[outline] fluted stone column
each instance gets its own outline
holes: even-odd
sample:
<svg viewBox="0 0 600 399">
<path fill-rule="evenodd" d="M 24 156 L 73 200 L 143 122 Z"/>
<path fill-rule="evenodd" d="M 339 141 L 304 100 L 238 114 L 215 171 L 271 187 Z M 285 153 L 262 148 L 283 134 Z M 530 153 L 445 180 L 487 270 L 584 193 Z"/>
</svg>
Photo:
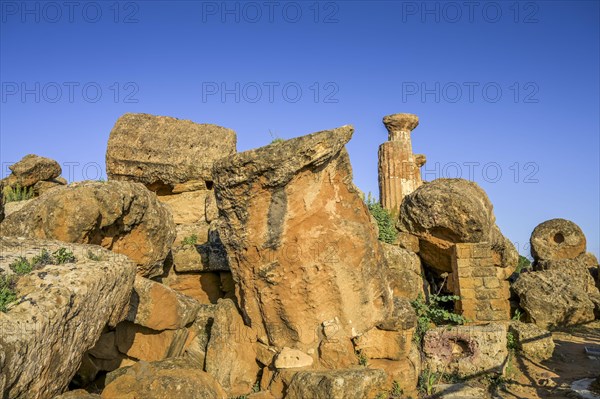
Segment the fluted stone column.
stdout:
<svg viewBox="0 0 600 399">
<path fill-rule="evenodd" d="M 383 122 L 388 131 L 388 141 L 380 145 L 378 153 L 379 184 L 381 205 L 393 214 L 398 214 L 399 208 L 403 198 L 422 184 L 419 166 L 425 163 L 425 156 L 419 156 L 418 160 L 413 153 L 410 133 L 419 123 L 417 116 L 412 114 L 394 114 L 383 117 Z"/>
</svg>

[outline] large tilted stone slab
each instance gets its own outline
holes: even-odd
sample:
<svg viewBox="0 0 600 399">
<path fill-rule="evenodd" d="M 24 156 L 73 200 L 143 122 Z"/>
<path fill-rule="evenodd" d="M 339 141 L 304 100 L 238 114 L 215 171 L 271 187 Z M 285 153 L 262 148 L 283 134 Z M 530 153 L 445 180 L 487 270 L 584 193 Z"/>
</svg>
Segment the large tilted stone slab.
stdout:
<svg viewBox="0 0 600 399">
<path fill-rule="evenodd" d="M 201 366 L 181 358 L 174 358 L 156 362 L 148 362 L 142 361 L 126 369 L 120 369 L 114 372 L 115 376 L 107 375 L 107 384 L 100 396 L 104 399 L 140 398 L 149 399 L 163 399 L 167 398 L 180 399 L 227 399 L 226 394 L 215 379 L 209 374 L 201 370 Z"/>
<path fill-rule="evenodd" d="M 208 124 L 198 124 L 188 120 L 180 120 L 175 118 L 145 114 L 126 114 L 118 119 L 110 134 L 106 156 L 106 166 L 109 179 L 137 181 L 157 190 L 171 191 L 177 184 L 195 181 L 212 181 L 211 170 L 214 161 L 220 158 L 230 156 L 236 152 L 236 136 L 234 131 L 220 126 Z"/>
<path fill-rule="evenodd" d="M 142 326 L 150 328 L 157 331 L 166 330 L 174 330 L 183 328 L 194 321 L 197 314 L 201 306 L 199 302 L 188 296 L 179 293 L 164 285 L 137 275 L 134 285 L 127 320 Z"/>
<path fill-rule="evenodd" d="M 383 254 L 367 208 L 353 183 L 349 158 L 344 146 L 352 138 L 352 126 L 344 126 L 337 129 L 319 132 L 243 153 L 218 161 L 214 166 L 215 191 L 222 223 L 220 237 L 226 247 L 241 309 L 247 322 L 257 333 L 260 340 L 281 348 L 288 347 L 315 353 L 322 337 L 322 322 L 339 319 L 339 338 L 355 336 L 368 330 L 384 319 L 391 310 L 391 296 L 384 277 Z"/>
<path fill-rule="evenodd" d="M 331 371 L 302 371 L 297 373 L 293 378 L 287 392 L 286 399 L 304 399 L 308 398 L 317 399 L 330 399 L 334 398 L 355 399 L 367 399 L 374 398 L 385 390 L 384 388 L 386 379 L 385 372 L 379 369 L 355 368 L 357 369 L 351 369 Z"/>
<path fill-rule="evenodd" d="M 29 259 L 40 254 L 43 248 L 51 252 L 67 246 L 76 256 L 76 263 L 46 266 L 20 278 L 17 285 L 18 302 L 9 306 L 7 313 L 0 313 L 0 391 L 6 398 L 52 398 L 62 392 L 67 386 L 79 367 L 84 353 L 95 345 L 105 325 L 115 325 L 125 317 L 135 274 L 135 264 L 125 257 L 94 246 L 67 244 L 54 241 L 28 240 L 13 238 L 0 238 L 1 257 L 0 268 L 6 273 L 9 265 L 21 255 Z M 101 257 L 100 261 L 91 260 L 87 257 L 89 249 Z"/>
<path fill-rule="evenodd" d="M 220 299 L 215 309 L 214 318 L 206 351 L 205 370 L 217 380 L 230 397 L 237 397 L 251 392 L 256 381 L 259 369 L 256 359 L 256 352 L 254 346 L 256 339 L 254 332 L 245 325 L 233 301 L 229 299 Z"/>
<path fill-rule="evenodd" d="M 0 226 L 0 234 L 7 236 L 19 236 L 46 239 L 55 239 L 66 242 L 97 244 L 118 253 L 125 254 L 137 264 L 139 274 L 146 277 L 159 276 L 163 271 L 163 263 L 175 238 L 175 227 L 172 216 L 166 207 L 156 199 L 156 196 L 139 183 L 112 181 L 114 182 L 84 182 L 54 189 L 6 217 Z"/>
</svg>

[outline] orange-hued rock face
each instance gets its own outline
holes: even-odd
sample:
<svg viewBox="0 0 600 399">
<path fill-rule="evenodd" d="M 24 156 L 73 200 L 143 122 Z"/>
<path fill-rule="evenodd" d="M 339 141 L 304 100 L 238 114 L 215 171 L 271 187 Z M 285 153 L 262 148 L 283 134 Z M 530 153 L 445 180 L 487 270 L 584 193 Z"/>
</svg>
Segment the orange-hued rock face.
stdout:
<svg viewBox="0 0 600 399">
<path fill-rule="evenodd" d="M 64 242 L 98 244 L 117 253 L 126 255 L 137 264 L 138 274 L 145 277 L 154 277 L 163 273 L 163 263 L 175 238 L 175 226 L 172 215 L 165 205 L 159 202 L 154 194 L 138 183 L 112 181 L 110 182 L 83 182 L 57 188 L 32 201 L 5 219 L 0 227 L 1 234 L 8 236 L 21 236 L 31 238 L 56 239 Z"/>
<path fill-rule="evenodd" d="M 287 346 L 299 349 L 314 354 L 323 338 L 323 323 L 338 318 L 337 338 L 347 339 L 368 330 L 384 319 L 391 309 L 390 293 L 384 282 L 383 255 L 367 209 L 352 181 L 350 162 L 344 146 L 351 136 L 353 128 L 346 126 L 335 130 L 321 132 L 239 154 L 230 159 L 219 161 L 213 171 L 218 204 L 223 224 L 220 233 L 227 250 L 241 308 L 247 322 L 256 332 L 260 339 L 280 348 Z"/>
</svg>

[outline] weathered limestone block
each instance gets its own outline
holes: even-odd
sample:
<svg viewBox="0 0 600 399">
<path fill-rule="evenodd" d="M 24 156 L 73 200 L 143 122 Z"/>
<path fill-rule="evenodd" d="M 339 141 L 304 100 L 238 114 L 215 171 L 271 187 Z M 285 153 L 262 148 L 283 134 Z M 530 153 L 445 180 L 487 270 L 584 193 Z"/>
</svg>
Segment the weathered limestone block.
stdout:
<svg viewBox="0 0 600 399">
<path fill-rule="evenodd" d="M 358 357 L 356 356 L 354 346 L 351 340 L 344 337 L 338 338 L 326 338 L 321 341 L 318 351 L 318 359 L 320 367 L 328 369 L 334 369 L 349 368 L 358 365 Z"/>
<path fill-rule="evenodd" d="M 491 229 L 495 220 L 492 210 L 492 205 L 486 194 L 476 183 L 462 179 L 437 179 L 423 185 L 406 198 L 401 207 L 400 222 L 404 230 L 426 240 L 431 237 L 454 243 L 479 242 L 488 241 Z"/>
<path fill-rule="evenodd" d="M 67 181 L 63 178 L 58 178 L 46 181 L 40 181 L 34 184 L 33 189 L 34 195 L 37 196 L 43 195 L 45 193 L 54 188 L 66 185 Z"/>
<path fill-rule="evenodd" d="M 208 124 L 197 124 L 188 120 L 180 120 L 175 118 L 145 114 L 126 114 L 118 119 L 110 134 L 106 156 L 106 166 L 109 180 L 126 180 L 140 182 L 159 193 L 167 193 L 198 190 L 198 187 L 210 188 L 212 163 L 216 160 L 236 153 L 236 136 L 234 131 L 219 126 Z M 191 184 L 195 181 L 203 184 Z"/>
<path fill-rule="evenodd" d="M 63 394 L 55 397 L 54 399 L 101 399 L 101 396 L 96 394 L 91 394 L 88 392 L 82 389 L 77 389 L 79 390 L 70 391 Z"/>
<path fill-rule="evenodd" d="M 419 241 L 418 237 L 409 233 L 401 231 L 398 231 L 397 236 L 397 243 L 400 247 L 409 251 L 413 253 L 418 253 L 420 249 L 419 245 Z"/>
<path fill-rule="evenodd" d="M 7 217 L 12 214 L 18 211 L 24 207 L 31 202 L 35 200 L 36 199 L 28 199 L 30 200 L 15 201 L 9 202 L 5 204 L 5 217 Z"/>
<path fill-rule="evenodd" d="M 114 399 L 133 398 L 156 399 L 172 398 L 183 399 L 224 399 L 228 397 L 217 381 L 212 376 L 201 369 L 201 365 L 195 364 L 186 359 L 177 358 L 148 363 L 141 361 L 130 367 L 118 370 L 112 375 L 107 376 L 107 384 L 100 396 L 104 399 Z"/>
<path fill-rule="evenodd" d="M 256 352 L 255 348 L 256 336 L 254 331 L 245 325 L 233 301 L 229 299 L 223 299 L 218 302 L 215 312 L 206 354 L 205 369 L 209 374 L 213 375 L 230 397 L 242 395 L 251 391 L 258 378 L 259 367 L 256 361 Z"/>
<path fill-rule="evenodd" d="M 485 325 L 456 326 L 450 327 L 445 326 L 432 329 L 426 332 L 423 344 L 423 350 L 425 357 L 425 366 L 434 371 L 450 374 L 455 373 L 461 377 L 467 377 L 477 375 L 484 372 L 500 371 L 508 354 L 507 345 L 507 329 L 505 325 L 497 323 L 490 323 Z"/>
<path fill-rule="evenodd" d="M 348 155 L 344 148 L 353 133 L 352 127 L 346 126 L 333 130 L 320 132 L 239 154 L 217 162 L 213 172 L 221 223 L 220 237 L 226 248 L 242 312 L 247 322 L 262 341 L 278 347 L 294 347 L 307 353 L 319 349 L 318 332 L 323 321 L 338 318 L 341 335 L 348 339 L 368 330 L 386 317 L 390 310 L 391 298 L 385 283 L 382 251 L 368 211 L 353 183 Z"/>
<path fill-rule="evenodd" d="M 143 326 L 126 321 L 117 324 L 115 339 L 117 347 L 120 352 L 132 358 L 148 361 L 156 361 L 179 356 L 183 353 L 189 333 L 188 329 L 184 328 L 176 330 L 170 330 L 156 331 Z"/>
<path fill-rule="evenodd" d="M 270 347 L 267 345 L 257 342 L 255 347 L 257 356 L 256 357 L 257 361 L 259 361 L 262 365 L 267 366 L 272 365 L 273 361 L 278 354 L 276 348 Z"/>
<path fill-rule="evenodd" d="M 574 325 L 594 320 L 594 313 L 595 305 L 590 295 L 587 291 L 588 287 L 582 280 L 573 279 L 573 274 L 560 269 L 545 270 L 529 272 L 520 274 L 512 288 L 519 298 L 521 308 L 525 310 L 528 319 L 539 327 L 546 329 L 562 326 Z"/>
<path fill-rule="evenodd" d="M 571 221 L 563 219 L 551 219 L 540 224 L 534 229 L 530 238 L 531 250 L 531 254 L 535 260 L 551 260 L 572 259 L 584 253 L 586 249 L 586 238 L 580 227 Z"/>
<path fill-rule="evenodd" d="M 225 298 L 225 293 L 222 288 L 222 281 L 219 273 L 205 272 L 199 273 L 195 272 L 191 273 L 175 273 L 171 270 L 166 278 L 162 278 L 162 283 L 177 292 L 190 297 L 202 304 L 216 304 L 219 298 Z"/>
<path fill-rule="evenodd" d="M 162 195 L 158 196 L 159 201 L 165 204 L 169 209 L 173 215 L 174 223 L 178 225 L 181 224 L 190 224 L 205 223 L 205 205 L 206 199 L 212 192 L 208 190 L 200 190 L 171 195 Z"/>
<path fill-rule="evenodd" d="M 47 239 L 56 239 L 64 242 L 97 244 L 114 252 L 126 255 L 137 264 L 138 274 L 145 277 L 153 277 L 162 274 L 163 263 L 175 238 L 175 226 L 171 215 L 167 208 L 157 200 L 155 195 L 150 192 L 141 184 L 126 182 L 84 182 L 54 189 L 28 204 L 5 219 L 0 226 L 0 232 L 6 236 L 18 236 Z"/>
<path fill-rule="evenodd" d="M 142 326 L 150 328 L 157 331 L 166 330 L 174 330 L 183 328 L 193 322 L 201 305 L 199 302 L 164 285 L 139 276 L 137 276 L 134 285 L 127 320 Z"/>
<path fill-rule="evenodd" d="M 314 361 L 312 357 L 305 353 L 299 350 L 286 347 L 284 347 L 278 354 L 275 360 L 275 368 L 279 369 L 296 368 L 308 367 L 312 365 Z"/>
<path fill-rule="evenodd" d="M 529 358 L 540 361 L 551 359 L 555 346 L 552 335 L 549 331 L 539 328 L 535 324 L 525 323 L 518 321 L 510 321 L 509 330 L 513 335 L 517 342 L 518 348 L 523 354 Z"/>
<path fill-rule="evenodd" d="M 11 186 L 30 187 L 41 181 L 51 180 L 59 177 L 62 172 L 60 165 L 54 160 L 36 155 L 30 154 L 24 157 L 18 162 L 8 167 L 12 172 L 5 180 L 5 186 Z"/>
<path fill-rule="evenodd" d="M 386 375 L 386 380 L 385 385 L 381 387 L 383 391 L 389 392 L 392 388 L 394 382 L 399 383 L 402 390 L 406 397 L 418 397 L 417 387 L 419 376 L 421 372 L 421 358 L 420 351 L 415 343 L 412 343 L 408 356 L 397 361 L 384 359 L 371 359 L 368 363 L 369 367 L 373 369 L 380 369 L 384 371 Z"/>
<path fill-rule="evenodd" d="M 411 131 L 418 126 L 418 116 L 411 114 L 395 114 L 384 117 L 383 122 L 389 132 L 388 137 L 389 141 L 379 145 L 378 158 L 380 199 L 382 206 L 396 216 L 404 197 L 414 191 L 422 182 L 419 169 L 413 153 L 410 135 Z"/>
<path fill-rule="evenodd" d="M 420 295 L 425 298 L 424 289 L 424 282 L 421 261 L 418 255 L 403 248 L 385 243 L 381 243 L 387 266 L 387 280 L 390 288 L 394 296 L 408 298 L 412 300 L 416 299 Z"/>
<path fill-rule="evenodd" d="M 205 220 L 210 224 L 213 220 L 217 220 L 219 215 L 218 214 L 218 208 L 216 203 L 216 199 L 214 193 L 214 191 L 212 191 L 206 196 L 205 205 Z"/>
<path fill-rule="evenodd" d="M 590 266 L 597 262 L 593 254 L 585 253 L 573 259 L 547 260 L 540 260 L 534 263 L 534 270 L 538 271 L 553 270 L 561 271 L 565 275 L 565 279 L 569 279 L 571 284 L 578 286 L 591 295 L 598 295 L 599 293 L 592 275 Z"/>
<path fill-rule="evenodd" d="M 304 399 L 308 398 L 317 399 L 329 399 L 333 398 L 356 399 L 368 399 L 376 397 L 382 390 L 382 386 L 385 384 L 386 378 L 384 371 L 379 369 L 355 368 L 357 369 L 346 369 L 326 371 L 303 371 L 296 373 L 291 382 L 287 392 L 286 399 Z"/>
<path fill-rule="evenodd" d="M 390 331 L 406 331 L 416 328 L 417 320 L 416 314 L 411 304 L 411 301 L 405 298 L 397 297 L 393 297 L 393 311 L 387 319 L 377 325 L 379 329 Z"/>
<path fill-rule="evenodd" d="M 197 364 L 205 365 L 206 354 L 211 328 L 214 321 L 214 317 L 216 309 L 216 305 L 205 305 L 203 304 L 197 314 L 193 325 L 189 329 L 190 335 L 186 344 L 184 356 L 197 363 Z"/>
<path fill-rule="evenodd" d="M 356 350 L 370 359 L 379 359 L 400 360 L 406 358 L 410 349 L 414 331 L 414 329 L 402 331 L 386 331 L 375 328 L 354 339 Z"/>
<path fill-rule="evenodd" d="M 193 272 L 209 272 L 230 271 L 227 259 L 226 251 L 220 238 L 218 230 L 219 222 L 216 220 L 208 226 L 206 223 L 187 225 L 181 225 L 177 226 L 177 237 L 172 251 L 174 268 L 178 273 Z M 185 238 L 189 239 L 193 236 L 197 237 L 196 244 L 184 243 Z"/>
<path fill-rule="evenodd" d="M 52 252 L 62 247 L 69 247 L 76 257 L 76 263 L 46 266 L 19 278 L 16 289 L 19 301 L 9 306 L 7 313 L 0 312 L 0 391 L 9 398 L 52 398 L 64 390 L 78 369 L 85 351 L 93 347 L 106 324 L 114 326 L 125 317 L 127 304 L 135 276 L 135 265 L 126 257 L 93 246 L 68 244 L 52 241 L 30 240 L 11 238 L 0 238 L 2 253 L 0 260 L 0 271 L 10 274 L 8 266 L 20 256 L 30 259 L 41 254 L 42 248 Z M 102 255 L 103 260 L 95 261 L 85 256 L 92 248 Z"/>
</svg>

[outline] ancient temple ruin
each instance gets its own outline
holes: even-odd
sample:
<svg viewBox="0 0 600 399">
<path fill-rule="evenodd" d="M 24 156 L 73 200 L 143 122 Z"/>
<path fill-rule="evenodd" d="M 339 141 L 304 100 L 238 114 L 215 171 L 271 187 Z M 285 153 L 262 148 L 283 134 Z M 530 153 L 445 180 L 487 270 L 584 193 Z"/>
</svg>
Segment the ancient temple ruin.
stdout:
<svg viewBox="0 0 600 399">
<path fill-rule="evenodd" d="M 397 214 L 403 198 L 412 192 L 422 184 L 420 168 L 426 161 L 425 155 L 413 155 L 410 133 L 418 126 L 419 120 L 415 114 L 401 113 L 384 116 L 383 122 L 388 131 L 388 141 L 380 145 L 378 152 L 379 185 L 381 205 L 393 214 Z"/>
</svg>

